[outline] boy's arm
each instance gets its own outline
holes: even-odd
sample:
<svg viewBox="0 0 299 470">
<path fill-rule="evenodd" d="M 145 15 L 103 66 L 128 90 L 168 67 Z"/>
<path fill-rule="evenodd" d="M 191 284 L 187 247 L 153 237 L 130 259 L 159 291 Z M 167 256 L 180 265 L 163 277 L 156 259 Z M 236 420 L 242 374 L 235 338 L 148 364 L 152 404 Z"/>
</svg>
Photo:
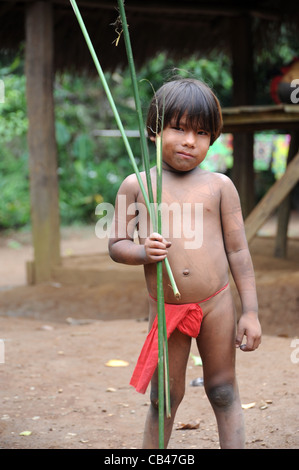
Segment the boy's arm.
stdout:
<svg viewBox="0 0 299 470">
<path fill-rule="evenodd" d="M 131 175 L 124 180 L 119 190 L 116 199 L 114 216 L 111 229 L 108 246 L 110 257 L 116 262 L 133 265 L 147 264 L 160 261 L 166 258 L 167 254 L 167 249 L 170 245 L 159 233 L 153 233 L 146 238 L 143 244 L 138 244 L 134 242 L 134 233 L 138 223 L 137 198 L 139 190 L 139 186 L 135 175 Z"/>
<path fill-rule="evenodd" d="M 259 345 L 261 341 L 261 329 L 258 317 L 258 305 L 254 271 L 251 256 L 248 248 L 239 197 L 236 189 L 233 184 L 228 178 L 224 178 L 224 185 L 221 194 L 221 213 L 224 243 L 231 272 L 240 296 L 242 307 L 242 314 L 238 324 L 236 340 L 236 346 L 240 346 L 243 351 L 251 351 L 256 349 Z M 241 345 L 244 334 L 248 338 L 245 345 Z"/>
</svg>

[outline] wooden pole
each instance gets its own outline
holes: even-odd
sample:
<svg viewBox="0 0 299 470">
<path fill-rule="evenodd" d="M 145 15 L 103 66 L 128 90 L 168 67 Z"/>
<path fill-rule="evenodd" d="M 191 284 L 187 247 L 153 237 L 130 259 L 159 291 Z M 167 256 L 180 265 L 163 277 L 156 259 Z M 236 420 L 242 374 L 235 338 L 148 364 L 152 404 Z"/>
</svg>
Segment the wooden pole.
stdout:
<svg viewBox="0 0 299 470">
<path fill-rule="evenodd" d="M 32 231 L 34 251 L 33 282 L 42 282 L 51 280 L 51 267 L 60 263 L 60 233 L 57 164 L 57 154 L 55 132 L 53 88 L 53 27 L 52 2 L 37 1 L 28 5 L 26 12 L 26 57 L 27 101 L 29 125 L 28 137 L 29 153 L 30 187 Z"/>
<path fill-rule="evenodd" d="M 252 33 L 251 26 L 251 19 L 248 15 L 243 15 L 238 17 L 231 19 L 231 40 L 232 62 L 233 90 L 233 106 L 240 106 L 249 105 L 253 104 L 254 88 L 253 59 Z M 235 132 L 233 135 L 233 152 L 234 160 L 232 174 L 232 178 L 239 193 L 244 217 L 246 217 L 254 207 L 254 190 L 253 147 L 254 137 L 253 133 L 247 133 Z"/>
<path fill-rule="evenodd" d="M 278 211 L 276 240 L 275 243 L 274 256 L 278 258 L 286 258 L 287 254 L 287 236 L 291 205 L 291 191 L 288 194 L 279 206 Z M 288 155 L 287 161 L 287 165 L 290 163 L 298 151 L 299 147 L 299 131 L 295 131 L 291 133 L 291 138 Z"/>
</svg>

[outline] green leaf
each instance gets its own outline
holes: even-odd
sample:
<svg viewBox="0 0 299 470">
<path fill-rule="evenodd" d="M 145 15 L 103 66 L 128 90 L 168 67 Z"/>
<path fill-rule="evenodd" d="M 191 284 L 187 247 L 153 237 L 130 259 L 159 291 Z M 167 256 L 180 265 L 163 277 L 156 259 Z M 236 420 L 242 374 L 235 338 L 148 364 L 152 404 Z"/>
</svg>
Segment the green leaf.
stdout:
<svg viewBox="0 0 299 470">
<path fill-rule="evenodd" d="M 191 353 L 190 355 L 192 358 L 194 362 L 194 365 L 197 366 L 202 366 L 202 360 L 200 356 L 196 356 Z"/>
<path fill-rule="evenodd" d="M 32 433 L 32 431 L 27 430 L 22 432 L 18 435 L 23 436 L 30 436 Z"/>
</svg>

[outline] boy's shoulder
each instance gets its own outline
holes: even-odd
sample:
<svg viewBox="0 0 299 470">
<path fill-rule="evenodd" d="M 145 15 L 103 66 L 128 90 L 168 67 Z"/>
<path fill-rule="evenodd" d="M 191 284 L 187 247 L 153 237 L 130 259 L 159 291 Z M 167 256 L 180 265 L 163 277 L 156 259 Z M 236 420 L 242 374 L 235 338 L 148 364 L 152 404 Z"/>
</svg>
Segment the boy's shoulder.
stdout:
<svg viewBox="0 0 299 470">
<path fill-rule="evenodd" d="M 129 194 L 133 194 L 137 195 L 139 193 L 140 189 L 139 183 L 137 177 L 135 173 L 128 175 L 122 182 L 119 189 L 119 193 Z"/>
<path fill-rule="evenodd" d="M 122 184 L 129 185 L 135 185 L 139 186 L 139 183 L 137 177 L 135 173 L 131 173 L 133 174 L 129 174 L 123 181 Z M 145 171 L 140 171 L 139 174 L 141 178 L 141 179 L 144 183 L 146 180 L 146 178 Z"/>
<path fill-rule="evenodd" d="M 221 194 L 232 194 L 236 192 L 237 191 L 235 186 L 232 180 L 226 175 L 222 173 L 206 171 L 206 176 L 211 184 L 221 192 Z"/>
<path fill-rule="evenodd" d="M 214 176 L 214 177 L 218 179 L 222 184 L 233 184 L 232 180 L 226 175 L 222 173 L 214 172 L 212 173 Z"/>
<path fill-rule="evenodd" d="M 133 188 L 137 185 L 138 187 L 138 181 L 135 173 L 128 175 L 122 182 L 121 186 L 124 187 L 128 187 Z"/>
<path fill-rule="evenodd" d="M 204 171 L 206 178 L 207 178 L 211 181 L 216 182 L 221 185 L 233 185 L 233 183 L 231 179 L 226 175 L 222 173 L 214 172 L 206 170 L 207 171 Z"/>
</svg>

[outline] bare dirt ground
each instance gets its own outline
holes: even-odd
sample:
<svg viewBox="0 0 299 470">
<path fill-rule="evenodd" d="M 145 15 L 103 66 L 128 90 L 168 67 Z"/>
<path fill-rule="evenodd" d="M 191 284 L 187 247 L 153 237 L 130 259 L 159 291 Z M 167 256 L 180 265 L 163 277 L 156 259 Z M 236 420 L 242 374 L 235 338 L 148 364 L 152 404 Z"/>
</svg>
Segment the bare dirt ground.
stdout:
<svg viewBox="0 0 299 470">
<path fill-rule="evenodd" d="M 0 238 L 0 346 L 5 354 L 0 365 L 0 449 L 140 449 L 144 423 L 149 404 L 149 394 L 139 395 L 128 384 L 147 331 L 147 305 L 142 270 L 136 271 L 111 264 L 106 254 L 106 244 L 95 237 L 92 227 L 62 230 L 61 250 L 68 270 L 57 274 L 52 283 L 35 286 L 26 285 L 25 262 L 33 258 L 29 233 L 11 233 Z M 299 359 L 299 290 L 299 232 L 298 215 L 294 215 L 290 226 L 288 260 L 273 259 L 273 221 L 268 223 L 252 243 L 251 248 L 256 272 L 260 309 L 260 316 L 264 334 L 262 345 L 254 354 L 237 351 L 238 378 L 246 425 L 246 448 L 251 449 L 299 449 L 299 406 L 298 381 Z M 215 420 L 202 386 L 195 387 L 190 385 L 191 380 L 202 377 L 202 371 L 190 356 L 186 381 L 186 395 L 177 414 L 169 449 L 219 449 Z M 128 363 L 123 367 L 110 367 L 105 364 L 112 359 L 118 359 Z M 83 271 L 79 281 L 71 276 L 75 269 Z M 99 279 L 93 273 L 100 267 L 104 272 Z M 190 429 L 179 429 L 183 424 L 190 425 Z M 194 344 L 191 353 L 198 355 Z"/>
</svg>

